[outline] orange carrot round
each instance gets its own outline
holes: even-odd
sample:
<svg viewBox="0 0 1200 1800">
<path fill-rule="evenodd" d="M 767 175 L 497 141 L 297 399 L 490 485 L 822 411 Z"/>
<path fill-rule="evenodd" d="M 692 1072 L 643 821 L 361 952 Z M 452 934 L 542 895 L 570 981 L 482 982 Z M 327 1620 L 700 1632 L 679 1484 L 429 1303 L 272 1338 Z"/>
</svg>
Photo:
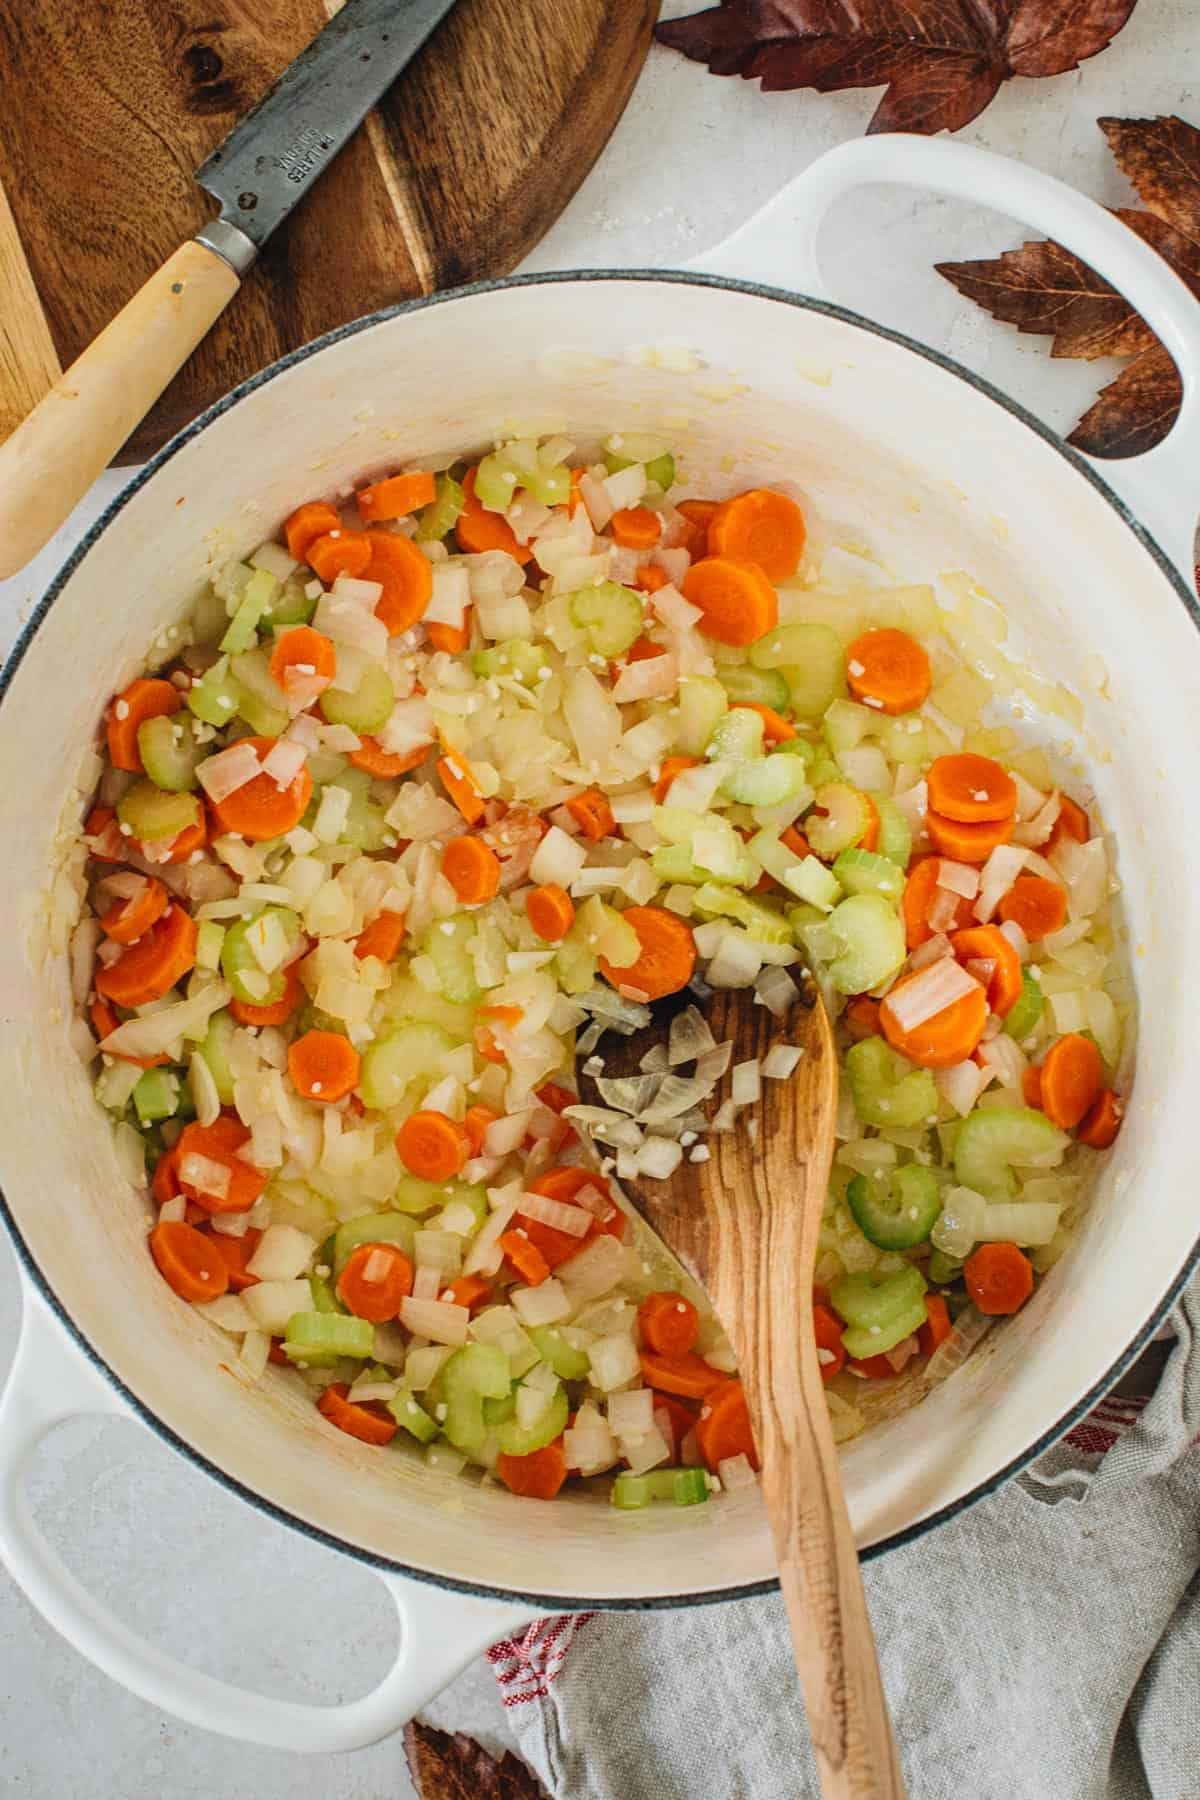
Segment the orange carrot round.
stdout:
<svg viewBox="0 0 1200 1800">
<path fill-rule="evenodd" d="M 855 699 L 889 715 L 897 715 L 915 710 L 928 698 L 933 683 L 929 659 L 923 647 L 906 632 L 893 628 L 882 628 L 864 633 L 850 644 L 846 652 L 848 685 Z"/>
<path fill-rule="evenodd" d="M 228 1290 L 228 1277 L 224 1261 L 214 1250 L 211 1240 L 195 1228 L 181 1221 L 159 1221 L 149 1234 L 150 1250 L 158 1269 L 174 1292 L 182 1298 L 193 1303 L 206 1303 L 218 1298 Z"/>
<path fill-rule="evenodd" d="M 106 966 L 97 964 L 94 979 L 96 991 L 117 1006 L 131 1009 L 161 998 L 194 966 L 198 931 L 195 922 L 178 904 L 172 903 L 156 923 L 134 944 L 127 947 L 116 961 Z"/>
<path fill-rule="evenodd" d="M 1106 1149 L 1113 1143 L 1120 1129 L 1123 1115 L 1122 1103 L 1112 1090 L 1106 1088 L 1086 1113 L 1080 1123 L 1077 1133 L 1078 1141 L 1097 1149 Z"/>
<path fill-rule="evenodd" d="M 566 890 L 555 884 L 544 884 L 529 891 L 525 903 L 527 916 L 533 929 L 544 942 L 559 943 L 571 929 L 575 915 L 573 903 Z"/>
<path fill-rule="evenodd" d="M 581 831 L 590 841 L 597 842 L 615 831 L 615 822 L 609 801 L 603 793 L 596 789 L 590 789 L 566 802 L 566 809 Z"/>
<path fill-rule="evenodd" d="M 687 1398 L 702 1399 L 728 1379 L 725 1375 L 713 1368 L 692 1351 L 678 1356 L 664 1356 L 643 1348 L 638 1355 L 643 1378 L 648 1385 L 658 1390 Z"/>
<path fill-rule="evenodd" d="M 476 824 L 482 818 L 485 808 L 485 802 L 466 759 L 456 753 L 444 756 L 436 762 L 437 772 L 449 796 L 468 824 Z"/>
<path fill-rule="evenodd" d="M 228 1191 L 222 1198 L 202 1193 L 179 1174 L 180 1190 L 207 1213 L 232 1213 L 248 1211 L 263 1191 L 269 1178 L 269 1171 L 253 1166 L 237 1154 L 250 1140 L 251 1133 L 233 1113 L 224 1112 L 207 1127 L 193 1121 L 184 1128 L 175 1146 L 176 1170 L 181 1170 L 187 1157 L 194 1154 L 228 1166 L 231 1172 Z"/>
<path fill-rule="evenodd" d="M 466 649 L 470 641 L 470 608 L 466 608 L 464 623 L 459 627 L 436 621 L 427 623 L 426 630 L 430 645 L 433 650 L 451 654 L 460 653 Z"/>
<path fill-rule="evenodd" d="M 420 1109 L 405 1120 L 396 1137 L 396 1146 L 401 1158 L 409 1172 L 425 1180 L 436 1181 L 450 1180 L 460 1172 L 469 1155 L 470 1145 L 468 1134 L 461 1124 L 436 1111 Z"/>
<path fill-rule="evenodd" d="M 254 841 L 265 841 L 285 834 L 300 823 L 312 794 L 312 776 L 304 765 L 287 787 L 281 790 L 271 775 L 261 773 L 219 801 L 210 802 L 213 812 L 222 832 L 238 835 Z M 241 741 L 254 747 L 262 760 L 267 756 L 277 740 L 266 737 L 247 737 Z"/>
<path fill-rule="evenodd" d="M 357 1247 L 347 1259 L 337 1283 L 337 1295 L 352 1314 L 375 1323 L 381 1323 L 397 1318 L 402 1302 L 413 1292 L 414 1268 L 409 1257 L 395 1244 L 368 1242 Z"/>
<path fill-rule="evenodd" d="M 407 537 L 380 531 L 369 531 L 365 534 L 369 550 L 369 559 L 365 569 L 365 579 L 381 584 L 383 591 L 375 607 L 375 616 L 384 623 L 389 635 L 398 635 L 420 620 L 432 596 L 432 565 L 417 545 Z"/>
<path fill-rule="evenodd" d="M 471 1311 L 491 1295 L 491 1282 L 485 1277 L 475 1274 L 458 1277 L 444 1293 L 448 1303 L 463 1306 Z"/>
<path fill-rule="evenodd" d="M 688 769 L 699 766 L 697 758 L 682 755 L 668 757 L 661 765 L 659 776 L 654 788 L 654 797 L 657 804 L 665 804 L 667 794 L 676 777 Z"/>
<path fill-rule="evenodd" d="M 842 1016 L 851 1037 L 857 1042 L 880 1033 L 880 1003 L 867 994 L 860 994 L 850 1000 Z"/>
<path fill-rule="evenodd" d="M 1055 1040 L 1041 1064 L 1042 1107 L 1048 1119 L 1062 1129 L 1070 1130 L 1077 1126 L 1104 1091 L 1103 1067 L 1099 1051 L 1093 1040 L 1078 1033 L 1069 1033 Z"/>
<path fill-rule="evenodd" d="M 842 1340 L 843 1325 L 826 1304 L 814 1300 L 813 1311 L 813 1326 L 818 1351 L 827 1351 L 829 1360 L 818 1359 L 823 1382 L 828 1383 L 841 1371 L 846 1361 L 846 1353 Z"/>
<path fill-rule="evenodd" d="M 411 771 L 425 761 L 429 753 L 430 746 L 422 746 L 403 754 L 392 754 L 383 750 L 374 736 L 366 735 L 361 737 L 359 748 L 348 753 L 348 760 L 356 767 L 379 779 L 394 778 Z"/>
<path fill-rule="evenodd" d="M 647 507 L 639 505 L 631 508 L 619 509 L 611 518 L 609 530 L 616 544 L 623 547 L 637 549 L 650 549 L 657 543 L 661 535 L 661 522 L 657 514 Z"/>
<path fill-rule="evenodd" d="M 693 560 L 697 560 L 709 554 L 708 547 L 708 530 L 718 505 L 715 501 L 693 498 L 678 502 L 676 509 L 686 522 L 687 533 L 682 546 L 687 549 Z"/>
<path fill-rule="evenodd" d="M 1090 823 L 1087 812 L 1066 794 L 1060 794 L 1060 810 L 1047 844 L 1047 850 L 1052 849 L 1065 835 L 1081 843 L 1089 841 L 1091 833 Z"/>
<path fill-rule="evenodd" d="M 643 1341 L 650 1351 L 668 1357 L 684 1355 L 693 1349 L 699 1333 L 699 1320 L 696 1308 L 686 1297 L 676 1291 L 660 1291 L 647 1296 L 638 1308 L 638 1320 Z"/>
<path fill-rule="evenodd" d="M 697 1443 L 706 1466 L 713 1474 L 722 1460 L 745 1454 L 753 1469 L 758 1469 L 759 1463 L 748 1408 L 741 1382 L 735 1377 L 724 1380 L 705 1397 L 696 1427 Z"/>
<path fill-rule="evenodd" d="M 670 580 L 664 569 L 653 563 L 643 563 L 636 569 L 633 585 L 640 590 L 647 593 L 653 593 L 670 584 Z"/>
<path fill-rule="evenodd" d="M 633 964 L 620 969 L 602 957 L 598 959 L 601 972 L 614 987 L 636 990 L 653 1001 L 686 987 L 694 971 L 696 956 L 695 940 L 691 927 L 678 915 L 657 906 L 634 906 L 626 909 L 621 916 L 636 932 L 640 945 L 640 954 Z"/>
<path fill-rule="evenodd" d="M 194 823 L 183 828 L 170 843 L 168 851 L 164 859 L 166 863 L 175 865 L 190 861 L 196 852 L 203 849 L 208 840 L 207 817 L 202 807 L 197 804 L 197 817 Z"/>
<path fill-rule="evenodd" d="M 481 1104 L 476 1104 L 467 1108 L 463 1123 L 468 1139 L 469 1154 L 472 1158 L 480 1156 L 483 1151 L 484 1138 L 488 1129 L 502 1116 L 491 1108 Z"/>
<path fill-rule="evenodd" d="M 320 1103 L 332 1103 L 344 1098 L 357 1086 L 360 1073 L 360 1056 L 348 1038 L 340 1033 L 323 1030 L 310 1030 L 296 1039 L 288 1049 L 288 1070 L 295 1087 L 304 1098 Z"/>
<path fill-rule="evenodd" d="M 892 1010 L 892 999 L 919 976 L 910 975 L 895 984 L 880 1006 L 880 1022 L 884 1037 L 896 1050 L 921 1067 L 935 1068 L 952 1066 L 969 1058 L 980 1042 L 988 1014 L 987 996 L 982 986 L 956 1000 L 920 1025 L 905 1032 Z"/>
<path fill-rule="evenodd" d="M 517 1456 L 501 1453 L 496 1462 L 496 1474 L 511 1492 L 520 1496 L 548 1500 L 555 1498 L 568 1475 L 562 1435 L 550 1444 L 523 1456 Z"/>
<path fill-rule="evenodd" d="M 918 1329 L 918 1339 L 921 1353 L 928 1356 L 948 1338 L 952 1330 L 947 1303 L 943 1295 L 934 1293 L 926 1293 L 925 1300 L 927 1323 Z"/>
<path fill-rule="evenodd" d="M 241 1237 L 233 1237 L 228 1234 L 204 1231 L 205 1235 L 225 1267 L 230 1291 L 239 1292 L 258 1283 L 260 1278 L 250 1273 L 247 1266 L 254 1255 L 262 1236 L 261 1230 L 250 1228 Z"/>
<path fill-rule="evenodd" d="M 1027 1106 L 1038 1109 L 1042 1108 L 1041 1069 L 1035 1065 L 1029 1065 L 1022 1074 L 1022 1097 Z"/>
<path fill-rule="evenodd" d="M 373 956 L 386 963 L 393 962 L 405 938 L 406 918 L 404 913 L 394 910 L 383 910 L 373 919 L 367 923 L 355 942 L 355 957 L 360 960 Z"/>
<path fill-rule="evenodd" d="M 806 543 L 806 527 L 803 513 L 795 501 L 771 489 L 750 489 L 717 505 L 708 525 L 708 555 L 748 560 L 759 566 L 772 583 L 788 580 L 796 573 Z"/>
<path fill-rule="evenodd" d="M 296 509 L 285 522 L 284 533 L 290 555 L 298 561 L 306 561 L 309 547 L 319 538 L 340 529 L 340 518 L 335 509 L 327 502 L 308 502 Z"/>
<path fill-rule="evenodd" d="M 295 669 L 306 677 L 318 677 L 327 686 L 333 681 L 337 670 L 336 647 L 330 638 L 306 625 L 291 628 L 280 635 L 275 644 L 269 663 L 269 673 L 286 695 L 288 689 L 287 676 L 289 670 Z"/>
<path fill-rule="evenodd" d="M 778 619 L 778 602 L 773 584 L 758 563 L 742 558 L 709 555 L 691 565 L 683 580 L 684 597 L 704 615 L 698 628 L 712 639 L 736 646 L 744 646 L 754 642 L 774 627 Z"/>
<path fill-rule="evenodd" d="M 464 836 L 450 840 L 442 854 L 441 871 L 464 906 L 480 905 L 494 897 L 498 891 L 501 870 L 499 860 L 493 851 L 480 838 Z"/>
<path fill-rule="evenodd" d="M 963 1272 L 967 1289 L 977 1309 L 986 1315 L 1009 1315 L 1019 1310 L 1033 1291 L 1034 1277 L 1031 1262 L 1016 1245 L 1010 1242 L 983 1243 L 966 1259 Z"/>
<path fill-rule="evenodd" d="M 362 1442 L 381 1447 L 389 1443 L 399 1428 L 392 1416 L 381 1404 L 373 1402 L 351 1402 L 348 1398 L 349 1389 L 346 1383 L 334 1383 L 325 1389 L 317 1403 L 318 1411 L 334 1426 Z"/>
<path fill-rule="evenodd" d="M 539 1285 L 550 1276 L 551 1267 L 546 1258 L 525 1232 L 518 1228 L 503 1233 L 498 1241 L 500 1248 L 509 1262 L 525 1284 L 531 1287 Z"/>
<path fill-rule="evenodd" d="M 426 471 L 414 471 L 395 475 L 367 485 L 357 492 L 356 501 L 360 516 L 365 524 L 377 524 L 408 516 L 425 506 L 433 503 L 436 497 L 435 475 Z"/>
<path fill-rule="evenodd" d="M 502 550 L 523 563 L 531 559 L 533 552 L 529 546 L 520 544 L 503 514 L 486 509 L 478 499 L 475 490 L 476 468 L 471 468 L 463 479 L 464 504 L 454 527 L 455 536 L 461 550 L 467 553 L 480 553 L 490 550 Z"/>
<path fill-rule="evenodd" d="M 927 777 L 928 804 L 930 810 L 949 820 L 974 824 L 1008 820 L 1016 813 L 1017 793 L 1013 780 L 998 762 L 991 758 L 968 752 L 957 752 L 936 758 L 930 766 Z"/>
<path fill-rule="evenodd" d="M 106 732 L 109 759 L 115 768 L 130 772 L 142 772 L 144 767 L 138 746 L 138 727 L 155 716 L 169 715 L 179 711 L 183 704 L 182 694 L 170 681 L 154 678 L 138 678 L 112 701 L 107 721 Z"/>
<path fill-rule="evenodd" d="M 143 878 L 143 887 L 129 899 L 116 901 L 100 919 L 101 928 L 108 937 L 121 944 L 128 945 L 135 943 L 150 929 L 165 912 L 169 903 L 169 894 L 163 883 L 152 877 Z"/>
<path fill-rule="evenodd" d="M 955 957 L 962 965 L 977 960 L 992 962 L 994 966 L 986 985 L 989 1009 L 1000 1017 L 1005 1018 L 1020 997 L 1022 989 L 1022 975 L 1019 955 L 1009 940 L 997 926 L 988 924 L 974 926 L 954 933 L 950 940 Z"/>
<path fill-rule="evenodd" d="M 341 574 L 355 579 L 365 576 L 372 558 L 371 547 L 365 533 L 346 530 L 340 526 L 310 543 L 306 554 L 308 562 L 327 589 Z"/>
<path fill-rule="evenodd" d="M 304 996 L 297 963 L 292 963 L 284 972 L 284 991 L 277 1001 L 261 1005 L 245 1002 L 234 996 L 229 1003 L 229 1010 L 236 1022 L 247 1027 L 279 1026 L 286 1023 L 301 1002 Z"/>
<path fill-rule="evenodd" d="M 969 863 L 984 863 L 995 848 L 1010 841 L 1015 825 L 1015 814 L 1003 820 L 968 823 L 950 819 L 930 809 L 926 815 L 926 831 L 934 848 L 948 859 Z"/>
<path fill-rule="evenodd" d="M 1013 922 L 1020 926 L 1029 942 L 1033 943 L 1062 928 L 1067 918 L 1067 891 L 1058 883 L 1042 876 L 1022 874 L 999 902 L 998 915 L 1002 922 Z"/>
</svg>

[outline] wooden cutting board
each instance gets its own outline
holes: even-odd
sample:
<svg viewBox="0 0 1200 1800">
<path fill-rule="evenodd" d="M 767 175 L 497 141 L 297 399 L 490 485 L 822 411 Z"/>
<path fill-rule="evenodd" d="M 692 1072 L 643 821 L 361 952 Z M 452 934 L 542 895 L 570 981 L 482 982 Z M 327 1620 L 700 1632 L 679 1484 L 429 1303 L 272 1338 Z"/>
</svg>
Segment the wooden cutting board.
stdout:
<svg viewBox="0 0 1200 1800">
<path fill-rule="evenodd" d="M 341 323 L 400 300 L 511 271 L 549 228 L 585 176 L 622 113 L 648 48 L 658 0 L 462 0 L 267 249 L 235 300 L 122 451 L 118 461 L 141 460 L 227 389 L 283 354 Z M 190 175 L 336 9 L 340 0 L 0 0 L 0 439 L 8 434 L 49 385 L 162 261 L 215 211 Z"/>
</svg>

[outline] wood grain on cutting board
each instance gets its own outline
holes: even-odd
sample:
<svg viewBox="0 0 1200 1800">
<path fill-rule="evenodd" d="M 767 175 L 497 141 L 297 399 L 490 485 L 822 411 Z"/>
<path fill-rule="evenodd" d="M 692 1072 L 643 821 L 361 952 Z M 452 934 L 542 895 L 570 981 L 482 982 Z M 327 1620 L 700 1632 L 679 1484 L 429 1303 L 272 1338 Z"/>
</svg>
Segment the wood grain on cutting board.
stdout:
<svg viewBox="0 0 1200 1800">
<path fill-rule="evenodd" d="M 235 383 L 326 330 L 385 305 L 512 269 L 553 223 L 589 169 L 621 114 L 647 50 L 658 0 L 461 0 L 414 62 L 268 246 L 244 288 L 126 446 L 120 460 L 140 460 Z M 323 0 L 0 0 L 0 436 L 6 435 L 51 382 L 173 250 L 215 212 L 191 174 L 337 8 Z"/>
</svg>

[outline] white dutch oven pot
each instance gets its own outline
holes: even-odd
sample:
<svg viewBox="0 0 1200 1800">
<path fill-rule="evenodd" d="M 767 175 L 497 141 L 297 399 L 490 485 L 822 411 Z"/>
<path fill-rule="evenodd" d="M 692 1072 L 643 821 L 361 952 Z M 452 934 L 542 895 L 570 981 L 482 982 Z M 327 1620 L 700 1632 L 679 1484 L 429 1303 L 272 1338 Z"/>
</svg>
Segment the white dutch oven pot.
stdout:
<svg viewBox="0 0 1200 1800">
<path fill-rule="evenodd" d="M 222 1371 L 210 1327 L 169 1292 L 145 1252 L 145 1203 L 123 1184 L 85 1073 L 67 1047 L 68 988 L 63 960 L 30 954 L 31 896 L 43 893 L 65 798 L 109 696 L 165 622 L 184 614 L 205 577 L 208 554 L 246 553 L 299 502 L 395 461 L 478 446 L 504 430 L 543 422 L 589 438 L 620 427 L 663 430 L 688 446 L 689 478 L 724 491 L 785 476 L 801 484 L 815 520 L 853 525 L 905 581 L 963 568 L 1004 604 L 1034 666 L 1077 687 L 1089 652 L 1105 658 L 1108 689 L 1090 702 L 1085 755 L 1119 851 L 1142 1021 L 1134 1102 L 1079 1237 L 1030 1302 L 978 1358 L 919 1407 L 848 1445 L 842 1458 L 850 1509 L 862 1550 L 874 1554 L 961 1509 L 1044 1449 L 1103 1391 L 1158 1326 L 1196 1259 L 1197 1137 L 1200 843 L 1192 790 L 1200 758 L 1200 641 L 1190 569 L 1196 496 L 1183 472 L 1200 472 L 1200 310 L 1164 264 L 1107 214 L 1047 177 L 961 145 L 891 137 L 856 142 L 823 158 L 712 259 L 721 275 L 599 273 L 505 281 L 415 304 L 347 328 L 257 377 L 175 440 L 121 497 L 64 570 L 13 657 L 0 710 L 0 758 L 7 804 L 0 1086 L 7 1099 L 0 1174 L 27 1287 L 23 1338 L 0 1412 L 0 1545 L 8 1568 L 43 1615 L 87 1657 L 156 1706 L 202 1726 L 287 1749 L 349 1749 L 397 1727 L 485 1645 L 542 1613 L 576 1607 L 644 1607 L 743 1597 L 774 1586 L 771 1536 L 754 1492 L 694 1511 L 659 1508 L 630 1521 L 594 1497 L 567 1495 L 549 1507 L 435 1475 L 400 1454 L 382 1455 L 332 1431 L 279 1371 L 247 1394 Z M 208 1473 L 267 1513 L 379 1570 L 402 1615 L 398 1660 L 379 1688 L 352 1704 L 322 1709 L 260 1697 L 205 1677 L 138 1639 L 86 1593 L 43 1541 L 22 1491 L 23 1466 L 42 1435 L 71 1413 L 131 1411 Z M 1186 403 L 1169 441 L 1135 463 L 1095 470 L 1006 399 L 942 358 L 810 295 L 817 224 L 833 201 L 868 179 L 929 186 L 1021 216 L 1087 258 L 1151 320 L 1184 374 Z M 707 366 L 701 376 L 629 360 L 629 350 L 669 340 L 692 348 Z"/>
</svg>

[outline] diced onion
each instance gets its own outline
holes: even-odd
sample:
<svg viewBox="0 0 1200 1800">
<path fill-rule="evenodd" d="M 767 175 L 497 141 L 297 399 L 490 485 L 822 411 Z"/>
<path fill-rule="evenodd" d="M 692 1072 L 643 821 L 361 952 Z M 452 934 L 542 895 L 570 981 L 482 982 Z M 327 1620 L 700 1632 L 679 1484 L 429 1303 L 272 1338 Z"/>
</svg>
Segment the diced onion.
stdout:
<svg viewBox="0 0 1200 1800">
<path fill-rule="evenodd" d="M 591 1216 L 585 1209 L 554 1200 L 538 1193 L 524 1192 L 521 1197 L 519 1208 L 522 1215 L 576 1237 L 585 1237 L 593 1224 Z"/>
<path fill-rule="evenodd" d="M 275 741 L 262 764 L 262 772 L 271 777 L 281 791 L 289 787 L 304 767 L 307 753 L 304 744 L 286 736 Z"/>
<path fill-rule="evenodd" d="M 291 1318 L 297 1313 L 311 1310 L 312 1302 L 311 1290 L 308 1281 L 298 1279 L 284 1282 L 262 1281 L 245 1289 L 241 1296 L 256 1325 L 273 1336 L 283 1335 Z"/>
<path fill-rule="evenodd" d="M 529 1129 L 532 1116 L 532 1110 L 524 1110 L 499 1118 L 488 1125 L 483 1138 L 483 1151 L 489 1157 L 504 1157 L 519 1147 Z"/>
<path fill-rule="evenodd" d="M 296 1279 L 307 1268 L 316 1248 L 316 1239 L 288 1224 L 272 1224 L 266 1228 L 247 1266 L 247 1272 L 261 1279 L 284 1281 Z"/>
<path fill-rule="evenodd" d="M 999 1033 L 980 1045 L 978 1053 L 981 1062 L 995 1073 L 1002 1087 L 1019 1088 L 1029 1061 L 1016 1041 L 1005 1033 Z"/>
<path fill-rule="evenodd" d="M 789 1011 L 796 1000 L 798 991 L 794 982 L 785 969 L 777 966 L 767 966 L 761 970 L 754 982 L 755 995 L 774 1017 L 783 1018 Z"/>
<path fill-rule="evenodd" d="M 758 1478 L 744 1452 L 734 1457 L 719 1459 L 717 1472 L 726 1493 L 757 1486 Z"/>
<path fill-rule="evenodd" d="M 634 463 L 607 477 L 603 485 L 614 512 L 636 506 L 646 491 L 647 479 L 644 464 Z M 593 514 L 593 523 L 597 532 L 603 528 L 596 522 Z M 585 500 L 590 514 L 591 504 Z"/>
<path fill-rule="evenodd" d="M 771 1048 L 762 1062 L 762 1075 L 768 1079 L 788 1079 L 794 1072 L 804 1054 L 803 1047 L 782 1044 L 775 1044 Z"/>
<path fill-rule="evenodd" d="M 588 853 L 586 845 L 571 837 L 556 824 L 544 836 L 533 855 L 529 869 L 530 880 L 538 885 L 551 884 L 569 888 L 586 863 Z"/>
<path fill-rule="evenodd" d="M 683 1157 L 683 1151 L 679 1143 L 664 1137 L 649 1136 L 637 1154 L 638 1173 L 653 1179 L 666 1179 L 679 1167 Z"/>
<path fill-rule="evenodd" d="M 1082 844 L 1065 835 L 1051 853 L 1049 861 L 1068 890 L 1071 919 L 1089 918 L 1108 896 L 1108 866 L 1106 849 L 1103 838 L 1093 838 Z"/>
<path fill-rule="evenodd" d="M 457 1347 L 466 1343 L 470 1316 L 468 1308 L 451 1303 L 408 1296 L 401 1302 L 400 1317 L 402 1324 L 412 1333 L 438 1343 Z"/>
<path fill-rule="evenodd" d="M 509 1297 L 512 1305 L 525 1325 L 536 1327 L 557 1323 L 569 1317 L 572 1310 L 571 1303 L 560 1281 L 552 1277 L 533 1288 L 514 1288 Z"/>
<path fill-rule="evenodd" d="M 1000 932 L 1005 936 L 1016 951 L 1020 960 L 1024 965 L 1029 959 L 1029 942 L 1022 927 L 1014 920 L 1005 920 L 999 927 Z"/>
<path fill-rule="evenodd" d="M 936 885 L 964 898 L 973 899 L 978 894 L 980 882 L 979 867 L 944 859 L 939 860 Z"/>
<path fill-rule="evenodd" d="M 471 600 L 471 589 L 469 573 L 463 563 L 457 561 L 435 567 L 433 574 L 432 595 L 423 615 L 424 623 L 440 623 L 456 629 L 462 629 L 467 608 Z"/>
<path fill-rule="evenodd" d="M 208 797 L 217 804 L 255 779 L 263 771 L 259 755 L 253 743 L 242 739 L 200 763 L 197 768 L 197 776 Z"/>
<path fill-rule="evenodd" d="M 1032 817 L 1018 819 L 1013 835 L 1015 844 L 1031 847 L 1037 847 L 1045 843 L 1050 836 L 1061 811 L 1061 798 L 1056 791 L 1040 807 Z"/>
<path fill-rule="evenodd" d="M 958 1316 L 950 1333 L 931 1355 L 925 1369 L 925 1379 L 931 1383 L 938 1383 L 962 1366 L 977 1345 L 992 1328 L 996 1321 L 994 1316 L 982 1314 L 972 1305 L 968 1305 Z"/>
<path fill-rule="evenodd" d="M 912 953 L 910 959 L 910 969 L 915 972 L 944 958 L 953 956 L 953 949 L 948 937 L 943 933 L 935 933 L 916 949 Z"/>
<path fill-rule="evenodd" d="M 605 481 L 598 479 L 588 470 L 582 476 L 579 483 L 579 492 L 594 532 L 601 532 L 618 509 L 612 502 Z"/>
<path fill-rule="evenodd" d="M 968 1059 L 963 1062 L 933 1071 L 934 1081 L 939 1095 L 963 1118 L 970 1112 L 984 1089 L 992 1078 L 992 1070 L 979 1066 L 974 1060 Z"/>
<path fill-rule="evenodd" d="M 732 1072 L 730 1098 L 738 1106 L 756 1103 L 761 1096 L 761 1064 L 759 1059 L 750 1059 L 734 1065 Z"/>
<path fill-rule="evenodd" d="M 1028 852 L 1023 846 L 1007 844 L 998 846 L 992 851 L 982 868 L 979 895 L 973 910 L 974 917 L 983 923 L 990 921 L 997 905 L 1026 864 Z"/>
<path fill-rule="evenodd" d="M 229 1165 L 204 1156 L 199 1153 L 191 1152 L 181 1158 L 178 1167 L 179 1180 L 187 1186 L 194 1188 L 200 1193 L 222 1201 L 228 1196 L 232 1173 Z"/>
<path fill-rule="evenodd" d="M 612 697 L 619 704 L 655 698 L 662 698 L 674 693 L 678 685 L 679 670 L 677 660 L 672 654 L 664 653 L 627 664 L 612 689 Z"/>
</svg>

